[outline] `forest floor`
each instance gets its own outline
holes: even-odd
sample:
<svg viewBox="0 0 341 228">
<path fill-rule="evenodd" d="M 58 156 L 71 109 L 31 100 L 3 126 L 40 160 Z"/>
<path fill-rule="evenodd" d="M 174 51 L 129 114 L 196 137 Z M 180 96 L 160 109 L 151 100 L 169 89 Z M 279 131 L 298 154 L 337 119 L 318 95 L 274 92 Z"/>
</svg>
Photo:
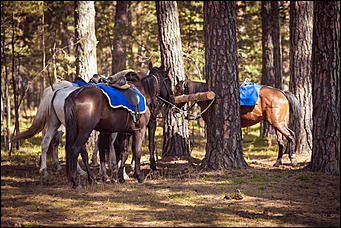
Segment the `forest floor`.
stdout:
<svg viewBox="0 0 341 228">
<path fill-rule="evenodd" d="M 1 154 L 1 226 L 239 226 L 269 226 L 340 227 L 340 177 L 313 172 L 306 168 L 310 160 L 310 155 L 297 155 L 298 167 L 292 167 L 286 153 L 283 157 L 284 164 L 279 167 L 273 167 L 277 157 L 276 147 L 251 133 L 243 140 L 244 156 L 250 168 L 224 171 L 205 171 L 199 169 L 199 162 L 205 155 L 203 139 L 198 137 L 190 155 L 195 159 L 190 163 L 186 160 L 164 161 L 158 160 L 158 173 L 151 173 L 149 166 L 149 153 L 145 142 L 143 147 L 142 168 L 145 180 L 142 184 L 132 177 L 121 185 L 113 177 L 113 183 L 104 184 L 98 176 L 96 185 L 90 185 L 82 178 L 83 188 L 75 191 L 65 177 L 65 169 L 58 173 L 49 168 L 49 179 L 41 179 L 39 172 L 37 153 L 40 149 L 41 137 L 33 138 L 22 144 L 22 148 L 10 157 L 2 149 Z M 158 151 L 160 151 L 161 145 L 158 137 Z M 98 173 L 98 168 L 93 168 L 94 173 Z M 62 144 L 59 149 L 64 153 Z M 64 168 L 65 160 L 61 159 Z"/>
</svg>

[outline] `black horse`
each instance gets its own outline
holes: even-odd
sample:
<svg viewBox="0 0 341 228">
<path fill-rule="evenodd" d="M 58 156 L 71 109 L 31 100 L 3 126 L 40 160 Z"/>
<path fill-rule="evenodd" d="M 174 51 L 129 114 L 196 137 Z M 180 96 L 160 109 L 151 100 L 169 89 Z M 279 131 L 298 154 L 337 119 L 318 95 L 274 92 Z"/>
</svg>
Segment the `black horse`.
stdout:
<svg viewBox="0 0 341 228">
<path fill-rule="evenodd" d="M 166 84 L 171 80 L 161 80 L 160 75 L 161 69 L 153 68 L 151 63 L 149 66 L 150 71 L 147 77 L 140 79 L 136 73 L 135 80 L 131 80 L 133 85 L 142 93 L 146 100 L 147 107 L 145 112 L 141 114 L 135 122 L 133 117 L 125 108 L 111 108 L 108 103 L 107 99 L 99 89 L 95 87 L 82 87 L 69 95 L 65 102 L 66 134 L 66 168 L 67 176 L 72 183 L 74 188 L 79 187 L 76 178 L 76 168 L 78 156 L 80 152 L 87 171 L 89 184 L 93 183 L 93 177 L 88 162 L 88 155 L 85 149 L 85 144 L 89 137 L 92 130 L 96 130 L 100 132 L 99 137 L 99 145 L 100 160 L 104 162 L 105 156 L 105 151 L 108 150 L 110 133 L 116 132 L 123 133 L 118 141 L 124 142 L 127 138 L 129 134 L 133 136 L 133 155 L 135 159 L 135 170 L 134 175 L 139 182 L 143 182 L 143 178 L 140 169 L 141 147 L 151 114 L 148 107 L 155 97 L 160 97 L 174 104 L 174 96 L 170 86 Z M 124 182 L 123 175 L 123 168 L 127 157 L 126 152 L 120 154 L 122 161 L 118 172 L 120 182 Z"/>
</svg>

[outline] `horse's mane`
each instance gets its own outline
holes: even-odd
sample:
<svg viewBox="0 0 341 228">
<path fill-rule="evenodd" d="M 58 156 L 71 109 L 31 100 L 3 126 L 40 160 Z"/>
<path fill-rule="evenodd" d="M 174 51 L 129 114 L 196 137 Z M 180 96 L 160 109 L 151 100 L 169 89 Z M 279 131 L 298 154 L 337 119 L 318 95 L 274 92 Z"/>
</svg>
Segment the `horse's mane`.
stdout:
<svg viewBox="0 0 341 228">
<path fill-rule="evenodd" d="M 159 80 L 156 77 L 150 74 L 149 75 L 141 79 L 140 80 L 144 88 L 145 92 L 146 92 L 151 96 L 155 94 L 156 96 L 158 89 L 158 84 L 159 82 L 156 83 L 155 80 Z"/>
</svg>

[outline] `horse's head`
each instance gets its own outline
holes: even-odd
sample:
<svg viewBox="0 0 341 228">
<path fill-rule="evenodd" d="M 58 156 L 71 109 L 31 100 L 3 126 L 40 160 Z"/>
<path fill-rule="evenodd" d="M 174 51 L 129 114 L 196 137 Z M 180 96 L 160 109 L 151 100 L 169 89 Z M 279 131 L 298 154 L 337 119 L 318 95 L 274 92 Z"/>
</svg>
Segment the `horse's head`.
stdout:
<svg viewBox="0 0 341 228">
<path fill-rule="evenodd" d="M 160 68 L 152 66 L 152 63 L 149 63 L 149 75 L 152 75 L 156 77 L 158 82 L 158 92 L 157 96 L 159 96 L 163 99 L 168 101 L 173 104 L 175 103 L 174 94 L 172 88 L 172 83 L 168 75 L 170 69 L 164 70 L 160 67 Z"/>
<path fill-rule="evenodd" d="M 176 86 L 175 85 L 174 94 L 176 96 L 183 95 L 185 91 L 185 82 L 183 79 L 181 82 L 180 80 Z"/>
</svg>

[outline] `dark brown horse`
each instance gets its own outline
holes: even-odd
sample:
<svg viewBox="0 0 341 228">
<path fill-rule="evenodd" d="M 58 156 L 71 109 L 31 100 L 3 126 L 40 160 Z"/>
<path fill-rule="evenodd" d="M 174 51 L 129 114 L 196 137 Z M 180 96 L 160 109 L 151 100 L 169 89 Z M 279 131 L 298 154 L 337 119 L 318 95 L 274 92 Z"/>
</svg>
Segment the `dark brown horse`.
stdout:
<svg viewBox="0 0 341 228">
<path fill-rule="evenodd" d="M 146 100 L 146 111 L 140 114 L 138 120 L 134 121 L 134 117 L 130 112 L 123 108 L 111 108 L 108 103 L 107 99 L 99 89 L 95 87 L 82 87 L 69 95 L 65 102 L 66 134 L 66 166 L 67 176 L 72 183 L 74 188 L 78 187 L 76 176 L 76 168 L 78 155 L 81 154 L 84 163 L 88 174 L 88 180 L 90 184 L 93 183 L 93 177 L 88 162 L 88 155 L 85 149 L 85 145 L 93 129 L 100 132 L 99 137 L 99 149 L 101 164 L 105 160 L 105 152 L 108 148 L 109 144 L 109 137 L 110 133 L 117 132 L 124 133 L 122 142 L 129 133 L 133 136 L 133 155 L 135 159 L 135 171 L 134 175 L 139 182 L 143 182 L 143 178 L 141 174 L 140 167 L 141 147 L 149 120 L 151 115 L 148 106 L 154 98 L 159 96 L 168 101 L 174 103 L 174 96 L 172 91 L 167 88 L 166 83 L 161 83 L 160 78 L 150 63 L 149 68 L 149 75 L 140 80 L 136 74 L 136 80 L 132 84 L 142 93 Z M 124 182 L 123 175 L 123 169 L 126 158 L 125 152 L 120 154 L 122 160 L 118 173 L 120 182 Z"/>
<path fill-rule="evenodd" d="M 300 115 L 300 106 L 298 101 L 294 96 L 294 95 L 287 91 L 283 91 L 269 86 L 263 86 L 259 92 L 259 99 L 255 106 L 240 105 L 241 125 L 242 128 L 254 125 L 264 120 L 266 121 L 275 129 L 279 148 L 278 157 L 274 166 L 278 166 L 282 164 L 283 149 L 285 144 L 284 141 L 284 136 L 288 141 L 286 152 L 289 150 L 289 155 L 292 165 L 296 165 L 295 156 L 295 145 L 297 132 L 295 133 L 290 129 L 288 127 L 289 105 L 292 112 L 294 119 L 298 119 Z M 184 94 L 188 94 L 207 91 L 207 84 L 205 83 L 188 80 L 181 81 L 176 85 L 174 93 L 176 96 Z M 203 111 L 208 105 L 210 101 L 202 101 L 197 103 Z M 209 112 L 202 113 L 202 118 L 206 122 Z"/>
</svg>

